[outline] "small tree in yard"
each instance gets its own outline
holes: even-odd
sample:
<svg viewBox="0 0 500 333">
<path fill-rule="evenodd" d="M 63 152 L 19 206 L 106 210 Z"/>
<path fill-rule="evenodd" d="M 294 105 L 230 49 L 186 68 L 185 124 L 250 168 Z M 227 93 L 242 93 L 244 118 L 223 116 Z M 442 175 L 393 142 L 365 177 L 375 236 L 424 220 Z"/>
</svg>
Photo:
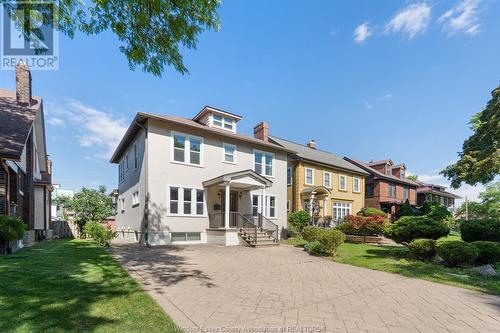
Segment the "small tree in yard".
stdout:
<svg viewBox="0 0 500 333">
<path fill-rule="evenodd" d="M 402 204 L 397 214 L 399 217 L 406 216 L 414 216 L 415 214 L 410 203 L 408 199 L 407 199 L 403 205 Z"/>
<path fill-rule="evenodd" d="M 5 245 L 4 249 L 6 254 L 8 251 L 8 246 L 10 242 L 15 241 L 23 237 L 26 230 L 26 227 L 22 220 L 18 218 L 4 215 L 0 215 L 0 239 L 4 241 Z"/>
<path fill-rule="evenodd" d="M 305 227 L 310 224 L 311 219 L 311 215 L 306 211 L 302 210 L 300 211 L 294 212 L 289 214 L 288 217 L 288 222 L 291 227 L 301 234 L 304 228 Z"/>
<path fill-rule="evenodd" d="M 63 197 L 58 200 L 58 202 L 70 210 L 74 211 L 74 219 L 78 226 L 79 232 L 81 235 L 86 223 L 92 221 L 102 221 L 109 216 L 113 214 L 112 207 L 112 200 L 106 193 L 106 189 L 103 185 L 96 189 L 88 189 L 83 187 L 80 192 L 76 193 L 73 198 Z"/>
</svg>

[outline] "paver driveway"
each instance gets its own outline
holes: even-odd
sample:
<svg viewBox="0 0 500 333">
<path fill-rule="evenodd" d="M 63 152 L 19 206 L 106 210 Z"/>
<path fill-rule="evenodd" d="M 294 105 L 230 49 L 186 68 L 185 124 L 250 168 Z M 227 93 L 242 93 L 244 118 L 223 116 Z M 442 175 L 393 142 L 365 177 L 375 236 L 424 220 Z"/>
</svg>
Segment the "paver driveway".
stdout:
<svg viewBox="0 0 500 333">
<path fill-rule="evenodd" d="M 207 331 L 228 331 L 234 328 L 255 329 L 266 328 L 270 331 L 283 332 L 304 331 L 359 332 L 500 332 L 500 297 L 493 296 L 458 288 L 371 270 L 336 263 L 307 255 L 302 250 L 284 245 L 272 248 L 224 247 L 206 245 L 183 247 L 160 247 L 146 248 L 128 244 L 115 244 L 112 248 L 112 253 L 153 296 L 178 325 L 189 331 L 195 331 L 201 328 Z"/>
</svg>

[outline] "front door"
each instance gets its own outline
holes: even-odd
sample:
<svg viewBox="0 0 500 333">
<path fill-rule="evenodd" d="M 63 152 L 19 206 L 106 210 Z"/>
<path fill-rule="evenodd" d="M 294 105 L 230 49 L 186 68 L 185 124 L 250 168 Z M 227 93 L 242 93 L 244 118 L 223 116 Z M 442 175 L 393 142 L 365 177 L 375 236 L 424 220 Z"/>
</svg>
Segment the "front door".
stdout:
<svg viewBox="0 0 500 333">
<path fill-rule="evenodd" d="M 236 214 L 232 214 L 238 212 L 238 207 L 239 195 L 237 191 L 231 191 L 230 194 L 230 224 L 231 228 L 236 226 L 237 218 Z M 221 202 L 222 212 L 225 213 L 225 193 L 224 196 L 221 196 Z"/>
</svg>

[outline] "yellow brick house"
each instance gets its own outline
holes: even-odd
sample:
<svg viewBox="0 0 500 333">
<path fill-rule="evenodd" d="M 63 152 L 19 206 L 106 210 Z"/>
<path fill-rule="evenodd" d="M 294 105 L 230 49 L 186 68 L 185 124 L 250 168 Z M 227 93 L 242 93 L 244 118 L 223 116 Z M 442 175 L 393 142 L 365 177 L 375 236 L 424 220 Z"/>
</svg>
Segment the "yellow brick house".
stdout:
<svg viewBox="0 0 500 333">
<path fill-rule="evenodd" d="M 310 211 L 316 223 L 332 221 L 337 222 L 341 220 L 347 215 L 356 213 L 364 207 L 365 189 L 365 177 L 369 174 L 357 166 L 329 152 L 318 150 L 315 141 L 311 140 L 307 145 L 303 145 L 276 137 L 270 135 L 269 140 L 274 143 L 278 144 L 295 153 L 288 156 L 287 187 L 287 207 L 290 212 L 302 210 Z"/>
</svg>

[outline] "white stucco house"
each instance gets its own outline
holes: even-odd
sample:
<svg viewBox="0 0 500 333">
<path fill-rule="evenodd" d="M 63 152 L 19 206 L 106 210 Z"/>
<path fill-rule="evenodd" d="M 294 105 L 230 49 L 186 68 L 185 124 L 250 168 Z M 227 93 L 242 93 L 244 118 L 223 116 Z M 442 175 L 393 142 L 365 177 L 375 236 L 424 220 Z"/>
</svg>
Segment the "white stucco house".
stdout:
<svg viewBox="0 0 500 333">
<path fill-rule="evenodd" d="M 268 125 L 263 122 L 254 127 L 254 136 L 243 135 L 238 132 L 238 122 L 243 118 L 238 115 L 207 106 L 191 119 L 174 116 L 138 113 L 132 122 L 111 158 L 111 162 L 118 164 L 118 205 L 116 223 L 119 236 L 150 245 L 175 244 L 214 243 L 224 245 L 248 244 L 254 246 L 276 244 L 282 230 L 287 222 L 287 154 L 292 152 L 268 141 Z"/>
</svg>

